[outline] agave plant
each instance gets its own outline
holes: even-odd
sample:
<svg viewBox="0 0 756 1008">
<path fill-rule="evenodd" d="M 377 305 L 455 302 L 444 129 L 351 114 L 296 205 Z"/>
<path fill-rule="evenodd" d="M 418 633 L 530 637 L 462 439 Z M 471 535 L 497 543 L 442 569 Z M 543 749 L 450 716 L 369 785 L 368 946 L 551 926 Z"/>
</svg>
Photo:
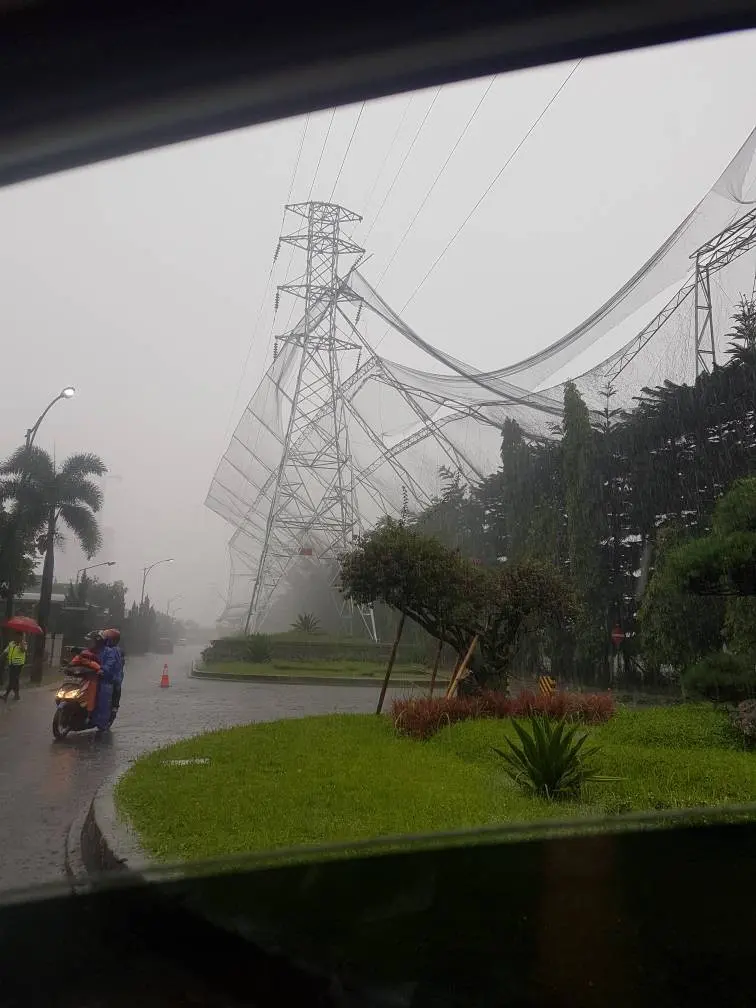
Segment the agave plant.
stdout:
<svg viewBox="0 0 756 1008">
<path fill-rule="evenodd" d="M 554 721 L 541 716 L 534 716 L 529 719 L 530 731 L 516 721 L 512 722 L 520 742 L 506 741 L 509 748 L 507 752 L 494 748 L 495 752 L 505 761 L 507 773 L 515 783 L 530 795 L 555 800 L 567 800 L 579 797 L 584 785 L 590 782 L 607 782 L 619 779 L 600 775 L 596 767 L 590 762 L 600 750 L 598 746 L 585 746 L 589 734 L 564 719 Z"/>
<path fill-rule="evenodd" d="M 313 614 L 307 613 L 303 613 L 298 616 L 295 622 L 291 624 L 293 630 L 301 633 L 310 634 L 314 634 L 318 632 L 319 626 L 319 620 Z"/>
</svg>

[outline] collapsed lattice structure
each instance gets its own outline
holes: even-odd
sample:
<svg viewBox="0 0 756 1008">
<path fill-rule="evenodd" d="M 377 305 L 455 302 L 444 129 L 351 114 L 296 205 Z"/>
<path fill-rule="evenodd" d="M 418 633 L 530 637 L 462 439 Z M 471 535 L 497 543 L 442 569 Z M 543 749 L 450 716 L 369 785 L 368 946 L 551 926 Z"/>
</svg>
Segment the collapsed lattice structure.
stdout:
<svg viewBox="0 0 756 1008">
<path fill-rule="evenodd" d="M 687 382 L 722 356 L 731 313 L 741 294 L 753 292 L 756 243 L 756 129 L 709 192 L 641 269 L 584 323 L 537 354 L 499 370 L 483 372 L 443 352 L 417 335 L 375 291 L 357 268 L 362 250 L 344 236 L 343 226 L 360 218 L 333 204 L 310 203 L 288 208 L 305 223 L 299 231 L 282 239 L 307 254 L 303 281 L 280 289 L 303 299 L 304 310 L 295 327 L 279 337 L 278 352 L 245 410 L 211 484 L 206 504 L 232 525 L 230 598 L 223 617 L 229 622 L 259 629 L 288 571 L 301 555 L 331 561 L 359 532 L 385 515 L 425 506 L 438 490 L 440 467 L 452 468 L 473 481 L 497 469 L 501 424 L 511 417 L 532 437 L 551 437 L 561 417 L 564 381 L 573 379 L 590 405 L 599 407 L 602 389 L 611 385 L 620 404 L 629 405 L 642 388 L 665 381 Z M 370 312 L 444 368 L 444 373 L 414 369 L 375 354 L 360 325 L 364 312 Z M 600 363 L 581 369 L 589 351 Z"/>
</svg>

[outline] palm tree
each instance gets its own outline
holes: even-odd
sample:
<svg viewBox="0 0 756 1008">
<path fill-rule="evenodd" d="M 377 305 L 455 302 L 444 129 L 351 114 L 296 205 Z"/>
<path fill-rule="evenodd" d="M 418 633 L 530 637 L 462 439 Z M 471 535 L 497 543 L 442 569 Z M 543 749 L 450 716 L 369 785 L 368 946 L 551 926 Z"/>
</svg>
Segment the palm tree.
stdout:
<svg viewBox="0 0 756 1008">
<path fill-rule="evenodd" d="M 313 614 L 307 613 L 303 613 L 298 616 L 295 622 L 291 624 L 292 629 L 297 632 L 308 634 L 314 634 L 318 632 L 319 626 L 319 620 Z"/>
<path fill-rule="evenodd" d="M 45 632 L 49 622 L 54 573 L 54 549 L 62 540 L 61 526 L 67 527 L 78 541 L 88 558 L 94 555 L 101 546 L 101 532 L 95 516 L 102 506 L 103 493 L 91 477 L 105 475 L 107 468 L 98 456 L 88 453 L 73 454 L 58 469 L 52 458 L 43 448 L 21 446 L 0 469 L 3 478 L 2 495 L 7 499 L 13 500 L 26 528 L 35 532 L 38 537 L 37 546 L 44 559 L 37 620 Z M 40 678 L 44 636 L 37 649 L 32 678 Z"/>
</svg>

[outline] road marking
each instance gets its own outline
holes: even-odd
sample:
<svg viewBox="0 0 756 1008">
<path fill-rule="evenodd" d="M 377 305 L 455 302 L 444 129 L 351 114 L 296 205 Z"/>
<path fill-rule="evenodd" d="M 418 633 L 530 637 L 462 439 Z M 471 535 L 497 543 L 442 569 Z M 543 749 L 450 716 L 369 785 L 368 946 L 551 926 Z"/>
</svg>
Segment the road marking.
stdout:
<svg viewBox="0 0 756 1008">
<path fill-rule="evenodd" d="M 162 765 L 167 766 L 207 765 L 211 762 L 209 758 L 201 757 L 196 758 L 178 759 L 167 760 L 162 762 Z"/>
</svg>

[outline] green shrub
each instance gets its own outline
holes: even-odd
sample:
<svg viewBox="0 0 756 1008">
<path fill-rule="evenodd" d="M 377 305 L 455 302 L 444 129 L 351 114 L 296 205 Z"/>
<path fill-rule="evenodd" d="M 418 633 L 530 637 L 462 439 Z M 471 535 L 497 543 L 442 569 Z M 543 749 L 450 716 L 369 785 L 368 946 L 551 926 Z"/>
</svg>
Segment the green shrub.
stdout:
<svg viewBox="0 0 756 1008">
<path fill-rule="evenodd" d="M 504 738 L 509 750 L 493 749 L 505 762 L 507 775 L 528 795 L 554 800 L 573 800 L 579 798 L 585 784 L 616 780 L 617 778 L 603 777 L 590 761 L 601 749 L 597 746 L 585 747 L 589 735 L 576 725 L 565 720 L 552 721 L 540 715 L 529 718 L 530 732 L 517 721 L 512 722 L 520 742 Z"/>
<path fill-rule="evenodd" d="M 202 658 L 205 663 L 228 662 L 241 662 L 268 663 L 271 659 L 270 639 L 267 635 L 259 634 L 253 634 L 245 637 L 230 637 L 214 640 L 202 653 Z"/>
<path fill-rule="evenodd" d="M 732 725 L 737 732 L 745 748 L 751 749 L 756 746 L 756 700 L 747 700 L 740 703 L 737 708 L 732 717 Z"/>
<path fill-rule="evenodd" d="M 683 673 L 683 684 L 690 694 L 714 701 L 736 703 L 756 695 L 756 673 L 753 656 L 723 652 L 717 652 L 702 659 Z"/>
</svg>

